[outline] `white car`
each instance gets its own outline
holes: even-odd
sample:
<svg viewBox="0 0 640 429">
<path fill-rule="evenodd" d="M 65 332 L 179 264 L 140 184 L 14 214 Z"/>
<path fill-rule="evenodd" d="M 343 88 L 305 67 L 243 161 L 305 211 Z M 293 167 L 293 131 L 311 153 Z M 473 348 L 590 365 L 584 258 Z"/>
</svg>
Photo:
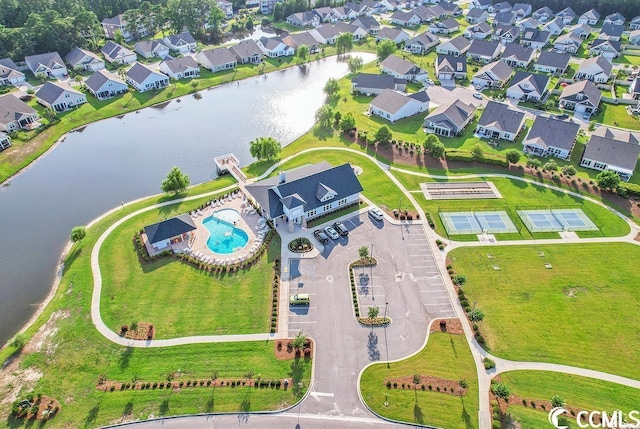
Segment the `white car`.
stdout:
<svg viewBox="0 0 640 429">
<path fill-rule="evenodd" d="M 324 232 L 330 237 L 335 240 L 339 239 L 340 237 L 339 233 L 332 227 L 329 226 L 324 228 Z"/>
<path fill-rule="evenodd" d="M 481 99 L 483 98 L 481 93 L 479 92 L 474 92 L 473 95 L 473 97 L 477 99 Z"/>
<path fill-rule="evenodd" d="M 426 78 L 424 82 L 427 84 L 432 85 L 434 85 L 435 84 L 433 80 L 428 78 L 427 80 Z"/>
<path fill-rule="evenodd" d="M 377 207 L 372 207 L 368 210 L 368 214 L 374 219 L 380 221 L 382 221 L 384 217 L 383 212 Z"/>
</svg>

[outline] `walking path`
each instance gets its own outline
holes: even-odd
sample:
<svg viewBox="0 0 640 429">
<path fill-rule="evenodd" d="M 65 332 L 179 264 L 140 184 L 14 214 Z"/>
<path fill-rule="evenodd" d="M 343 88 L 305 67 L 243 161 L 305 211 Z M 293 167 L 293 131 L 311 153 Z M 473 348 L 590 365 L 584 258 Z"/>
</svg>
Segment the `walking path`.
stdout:
<svg viewBox="0 0 640 429">
<path fill-rule="evenodd" d="M 113 224 L 100 236 L 91 252 L 91 265 L 94 283 L 91 307 L 91 316 L 96 329 L 106 338 L 115 343 L 129 347 L 161 347 L 202 343 L 251 341 L 285 338 L 287 334 L 286 312 L 280 310 L 280 318 L 279 331 L 275 334 L 217 335 L 184 337 L 171 339 L 142 341 L 123 338 L 108 328 L 102 320 L 100 312 L 100 299 L 102 284 L 102 278 L 99 265 L 100 248 L 108 236 L 120 225 L 133 217 L 145 212 L 180 202 L 193 200 L 231 190 L 238 185 L 233 185 L 218 190 L 153 205 L 136 211 L 122 218 Z M 640 388 L 640 381 L 598 371 L 557 364 L 537 362 L 518 362 L 495 357 L 484 350 L 476 341 L 468 323 L 461 323 L 475 360 L 479 387 L 479 425 L 481 429 L 489 429 L 491 425 L 489 394 L 491 377 L 502 372 L 517 370 L 533 370 L 552 371 L 578 375 Z M 413 196 L 392 173 L 392 171 L 429 178 L 442 179 L 452 179 L 452 177 L 427 174 L 390 166 L 363 152 L 349 148 L 329 147 L 319 147 L 303 150 L 276 163 L 257 178 L 249 179 L 247 184 L 265 178 L 282 165 L 299 155 L 315 151 L 336 150 L 348 152 L 362 156 L 374 162 L 387 177 L 397 186 L 418 212 L 420 219 L 411 222 L 422 226 L 436 261 L 457 317 L 465 321 L 466 315 L 456 298 L 455 288 L 446 272 L 445 263 L 446 253 L 455 247 L 470 246 L 486 246 L 481 242 L 452 242 L 448 240 L 447 252 L 442 252 L 435 246 L 435 238 L 447 240 L 437 235 L 426 223 L 426 214 Z M 466 179 L 482 177 L 502 177 L 534 184 L 582 198 L 606 208 L 627 222 L 630 227 L 630 233 L 623 237 L 608 237 L 584 239 L 520 240 L 494 243 L 491 245 L 513 245 L 537 243 L 554 244 L 580 242 L 588 243 L 605 242 L 628 242 L 639 245 L 634 239 L 640 231 L 640 227 L 620 212 L 593 198 L 551 185 L 537 182 L 526 178 L 504 174 L 471 174 L 453 177 L 457 179 Z M 496 362 L 496 368 L 489 371 L 484 370 L 481 360 L 488 357 Z M 389 221 L 395 224 L 402 223 L 386 217 Z"/>
</svg>

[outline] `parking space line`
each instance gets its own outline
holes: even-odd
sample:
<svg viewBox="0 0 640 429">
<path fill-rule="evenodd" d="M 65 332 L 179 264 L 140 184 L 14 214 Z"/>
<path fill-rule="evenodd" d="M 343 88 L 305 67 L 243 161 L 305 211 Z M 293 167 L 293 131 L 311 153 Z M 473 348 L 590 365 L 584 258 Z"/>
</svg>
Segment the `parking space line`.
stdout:
<svg viewBox="0 0 640 429">
<path fill-rule="evenodd" d="M 294 324 L 315 324 L 318 322 L 316 321 L 291 321 L 290 319 L 289 324 L 289 325 Z"/>
</svg>

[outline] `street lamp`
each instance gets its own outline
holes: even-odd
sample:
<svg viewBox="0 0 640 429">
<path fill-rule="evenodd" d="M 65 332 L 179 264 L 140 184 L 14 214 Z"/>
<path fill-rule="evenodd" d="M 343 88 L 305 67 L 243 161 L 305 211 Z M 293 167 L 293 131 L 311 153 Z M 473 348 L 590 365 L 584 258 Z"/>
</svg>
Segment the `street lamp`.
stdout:
<svg viewBox="0 0 640 429">
<path fill-rule="evenodd" d="M 387 332 L 387 328 L 388 324 L 385 323 L 384 326 L 385 342 L 386 354 L 387 368 L 390 368 L 389 358 L 388 349 Z M 384 320 L 386 321 L 387 314 L 388 302 L 385 302 L 385 309 L 383 321 Z"/>
</svg>

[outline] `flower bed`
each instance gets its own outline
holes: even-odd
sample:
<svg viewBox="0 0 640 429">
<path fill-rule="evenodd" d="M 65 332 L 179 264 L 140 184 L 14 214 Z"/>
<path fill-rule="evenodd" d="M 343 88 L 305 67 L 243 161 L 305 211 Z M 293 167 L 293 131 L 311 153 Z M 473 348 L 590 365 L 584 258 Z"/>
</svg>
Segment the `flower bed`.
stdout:
<svg viewBox="0 0 640 429">
<path fill-rule="evenodd" d="M 377 266 L 377 260 L 371 256 L 367 256 L 369 257 L 361 258 L 349 264 L 349 272 L 350 282 L 352 294 L 352 299 L 356 318 L 360 319 L 360 315 L 359 304 L 357 294 L 357 289 L 353 269 L 359 267 Z"/>
<path fill-rule="evenodd" d="M 288 244 L 288 248 L 291 252 L 298 253 L 305 253 L 311 251 L 314 247 L 310 240 L 304 237 L 298 237 L 293 240 Z"/>
</svg>

